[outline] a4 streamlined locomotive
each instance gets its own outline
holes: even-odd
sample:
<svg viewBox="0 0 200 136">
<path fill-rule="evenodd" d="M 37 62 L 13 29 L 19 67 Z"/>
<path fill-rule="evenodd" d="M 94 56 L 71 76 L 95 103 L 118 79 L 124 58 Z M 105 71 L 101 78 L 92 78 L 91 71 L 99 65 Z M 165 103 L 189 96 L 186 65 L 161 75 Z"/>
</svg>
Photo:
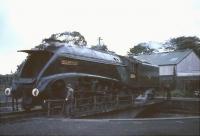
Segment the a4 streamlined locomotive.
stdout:
<svg viewBox="0 0 200 136">
<path fill-rule="evenodd" d="M 33 106 L 38 105 L 44 105 L 45 99 L 59 99 L 63 97 L 62 92 L 65 88 L 66 84 L 71 83 L 75 91 L 75 97 L 84 97 L 90 95 L 96 95 L 101 94 L 105 95 L 109 93 L 114 95 L 123 93 L 130 94 L 136 94 L 140 93 L 149 88 L 158 88 L 159 84 L 158 74 L 158 67 L 145 63 L 139 62 L 134 59 L 130 57 L 125 57 L 110 53 L 103 52 L 90 49 L 90 48 L 66 45 L 62 44 L 60 45 L 50 45 L 43 49 L 21 50 L 20 52 L 28 53 L 28 56 L 19 74 L 19 78 L 13 80 L 11 87 L 5 90 L 5 94 L 10 95 L 16 98 L 22 98 L 22 107 L 26 110 L 30 110 Z"/>
</svg>

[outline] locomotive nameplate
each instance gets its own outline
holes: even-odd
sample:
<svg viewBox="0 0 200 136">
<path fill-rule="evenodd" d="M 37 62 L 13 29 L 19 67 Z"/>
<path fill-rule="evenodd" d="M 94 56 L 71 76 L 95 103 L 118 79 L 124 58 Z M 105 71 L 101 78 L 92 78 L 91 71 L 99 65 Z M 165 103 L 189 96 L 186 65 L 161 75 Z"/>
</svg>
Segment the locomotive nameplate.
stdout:
<svg viewBox="0 0 200 136">
<path fill-rule="evenodd" d="M 64 65 L 78 65 L 78 62 L 77 61 L 69 60 L 61 60 L 61 64 Z"/>
</svg>

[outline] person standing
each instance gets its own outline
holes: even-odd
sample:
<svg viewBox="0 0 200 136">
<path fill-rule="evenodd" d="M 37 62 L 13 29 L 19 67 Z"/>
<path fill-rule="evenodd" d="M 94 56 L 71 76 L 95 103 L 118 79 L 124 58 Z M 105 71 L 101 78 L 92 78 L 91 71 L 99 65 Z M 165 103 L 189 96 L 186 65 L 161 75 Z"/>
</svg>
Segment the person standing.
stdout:
<svg viewBox="0 0 200 136">
<path fill-rule="evenodd" d="M 171 100 L 171 93 L 170 86 L 171 85 L 167 84 L 166 83 L 165 90 L 167 94 L 166 98 L 167 100 Z"/>
<path fill-rule="evenodd" d="M 67 91 L 65 99 L 65 104 L 66 102 L 65 107 L 65 115 L 68 116 L 72 116 L 73 112 L 72 114 L 73 110 L 74 100 L 74 89 L 73 89 L 71 84 L 67 84 L 66 89 Z"/>
</svg>

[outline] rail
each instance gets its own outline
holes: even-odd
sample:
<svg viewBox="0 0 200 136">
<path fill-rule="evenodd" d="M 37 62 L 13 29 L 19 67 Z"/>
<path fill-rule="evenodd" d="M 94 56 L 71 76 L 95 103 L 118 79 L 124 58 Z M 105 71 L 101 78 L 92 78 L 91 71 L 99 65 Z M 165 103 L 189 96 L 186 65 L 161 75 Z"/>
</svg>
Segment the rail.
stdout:
<svg viewBox="0 0 200 136">
<path fill-rule="evenodd" d="M 28 112 L 26 111 L 17 111 L 5 113 L 1 113 L 0 116 L 0 124 L 3 123 L 9 122 L 12 121 L 10 122 L 17 120 L 23 119 L 25 118 L 29 118 L 33 117 L 42 116 L 46 115 L 46 112 L 40 108 L 36 109 L 33 110 Z"/>
</svg>

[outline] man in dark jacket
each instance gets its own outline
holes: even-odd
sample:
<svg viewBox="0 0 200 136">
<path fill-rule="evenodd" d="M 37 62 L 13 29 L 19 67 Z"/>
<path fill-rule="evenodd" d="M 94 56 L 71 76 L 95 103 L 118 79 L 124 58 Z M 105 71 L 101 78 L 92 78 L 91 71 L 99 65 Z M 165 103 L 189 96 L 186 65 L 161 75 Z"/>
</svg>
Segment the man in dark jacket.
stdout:
<svg viewBox="0 0 200 136">
<path fill-rule="evenodd" d="M 71 84 L 67 84 L 66 89 L 67 90 L 65 100 L 65 104 L 66 102 L 65 107 L 65 112 L 66 116 L 72 116 L 72 112 L 74 103 L 74 89 L 73 89 Z"/>
</svg>

